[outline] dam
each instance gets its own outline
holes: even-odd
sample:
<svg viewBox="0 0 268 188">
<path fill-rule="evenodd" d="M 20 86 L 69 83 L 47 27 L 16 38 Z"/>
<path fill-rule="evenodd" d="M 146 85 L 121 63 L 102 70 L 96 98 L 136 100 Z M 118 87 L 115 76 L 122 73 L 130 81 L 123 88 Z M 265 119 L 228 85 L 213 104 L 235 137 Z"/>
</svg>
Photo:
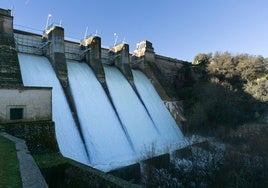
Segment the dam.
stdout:
<svg viewBox="0 0 268 188">
<path fill-rule="evenodd" d="M 181 148 L 185 145 L 184 137 L 179 126 L 164 103 L 167 97 L 153 73 L 147 66 L 146 61 L 155 61 L 155 57 L 151 44 L 147 40 L 139 44 L 136 51 L 131 55 L 128 44 L 118 44 L 109 49 L 102 48 L 100 36 L 88 36 L 79 43 L 65 39 L 63 26 L 53 24 L 47 28 L 42 35 L 13 29 L 13 18 L 8 10 L 0 10 L 0 25 L 0 48 L 5 50 L 15 57 L 11 64 L 9 59 L 2 52 L 1 57 L 1 72 L 14 72 L 5 76 L 1 73 L 1 87 L 6 88 L 43 87 L 52 89 L 51 103 L 52 107 L 51 120 L 55 122 L 56 140 L 62 155 L 66 157 L 106 172 L 137 163 L 142 160 L 168 153 Z M 29 111 L 27 103 L 23 103 L 21 110 Z M 18 121 L 23 121 L 26 117 L 22 115 Z M 41 102 L 33 109 L 38 110 Z M 7 117 L 5 121 L 13 121 Z"/>
</svg>

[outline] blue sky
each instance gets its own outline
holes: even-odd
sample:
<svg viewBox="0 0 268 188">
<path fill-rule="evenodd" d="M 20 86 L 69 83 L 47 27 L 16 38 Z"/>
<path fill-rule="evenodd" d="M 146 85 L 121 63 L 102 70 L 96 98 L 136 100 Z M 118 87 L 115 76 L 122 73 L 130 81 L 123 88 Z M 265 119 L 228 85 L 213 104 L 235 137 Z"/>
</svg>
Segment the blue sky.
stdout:
<svg viewBox="0 0 268 188">
<path fill-rule="evenodd" d="M 268 0 L 167 0 L 163 1 L 153 0 L 117 0 L 113 1 L 107 0 L 41 0 L 0 0 L 0 8 L 9 9 L 13 9 L 14 21 L 14 27 L 24 30 L 28 30 L 32 27 L 32 32 L 41 32 L 45 27 L 48 15 L 51 14 L 51 22 L 59 23 L 62 19 L 62 24 L 65 30 L 65 36 L 70 38 L 79 39 L 83 38 L 87 26 L 89 34 L 97 31 L 101 38 L 103 46 L 112 46 L 114 42 L 114 33 L 117 33 L 119 42 L 125 40 L 130 46 L 130 53 L 135 49 L 136 43 L 146 39 L 152 42 L 156 53 L 162 55 L 183 60 L 192 61 L 197 53 L 206 53 L 218 51 L 223 52 L 228 51 L 234 54 L 241 53 L 246 53 L 268 57 Z"/>
</svg>

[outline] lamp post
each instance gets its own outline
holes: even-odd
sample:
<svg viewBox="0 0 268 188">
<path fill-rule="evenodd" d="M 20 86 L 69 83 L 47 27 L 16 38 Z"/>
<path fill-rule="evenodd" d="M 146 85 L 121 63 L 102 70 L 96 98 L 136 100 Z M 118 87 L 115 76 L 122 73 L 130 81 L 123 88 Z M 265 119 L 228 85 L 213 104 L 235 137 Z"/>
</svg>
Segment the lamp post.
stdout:
<svg viewBox="0 0 268 188">
<path fill-rule="evenodd" d="M 84 40 L 87 38 L 88 34 L 88 27 L 87 25 L 84 36 Z"/>
<path fill-rule="evenodd" d="M 114 33 L 114 41 L 115 39 L 114 43 L 114 47 L 115 47 L 117 43 L 118 37 L 117 33 Z"/>
<path fill-rule="evenodd" d="M 46 29 L 47 31 L 50 19 L 52 16 L 51 14 L 48 14 L 46 25 Z"/>
</svg>

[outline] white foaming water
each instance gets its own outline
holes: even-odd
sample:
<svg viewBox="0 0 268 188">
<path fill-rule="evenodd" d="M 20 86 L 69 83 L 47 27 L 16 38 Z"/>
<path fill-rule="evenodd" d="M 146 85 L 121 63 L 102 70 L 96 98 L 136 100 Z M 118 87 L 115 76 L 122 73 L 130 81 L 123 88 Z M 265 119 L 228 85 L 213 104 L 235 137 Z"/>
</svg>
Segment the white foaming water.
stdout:
<svg viewBox="0 0 268 188">
<path fill-rule="evenodd" d="M 161 136 L 165 139 L 165 143 L 163 143 L 163 147 L 164 145 L 170 149 L 168 150 L 173 150 L 181 148 L 185 143 L 184 137 L 181 132 L 181 131 L 173 118 L 170 113 L 165 106 L 162 100 L 158 94 L 148 78 L 140 71 L 136 70 L 132 70 L 133 75 L 134 79 L 134 83 L 137 89 L 140 96 L 156 126 L 159 131 Z"/>
<path fill-rule="evenodd" d="M 31 55 L 19 53 L 18 55 L 22 76 L 24 86 L 34 86 L 53 87 L 52 94 L 52 99 L 53 119 L 55 123 L 56 136 L 59 148 L 63 156 L 67 157 L 82 163 L 88 165 L 89 163 L 85 148 L 72 116 L 69 106 L 62 88 L 58 79 L 50 63 L 47 58 L 40 56 Z"/>
<path fill-rule="evenodd" d="M 163 102 L 146 76 L 139 71 L 133 71 L 135 85 L 143 102 L 143 104 L 140 100 L 129 83 L 118 69 L 114 67 L 104 67 L 107 85 L 113 102 L 122 124 L 120 122 L 106 94 L 90 68 L 85 63 L 71 62 L 67 62 L 70 86 L 74 100 L 86 147 L 89 152 L 89 159 L 86 153 L 85 147 L 76 126 L 63 90 L 57 77 L 48 59 L 44 57 L 19 53 L 19 58 L 24 86 L 36 86 L 53 87 L 52 103 L 53 111 L 53 119 L 55 123 L 57 141 L 61 152 L 64 156 L 85 164 L 90 165 L 103 171 L 107 171 L 134 163 L 151 155 L 156 156 L 172 150 L 177 149 L 184 143 L 184 138 L 176 123 L 166 108 Z M 132 145 L 135 151 L 132 150 Z"/>
<path fill-rule="evenodd" d="M 146 158 L 149 153 L 150 153 L 152 148 L 157 154 L 161 148 L 161 139 L 159 139 L 159 135 L 153 123 L 147 113 L 146 110 L 137 96 L 130 84 L 118 69 L 114 67 L 105 66 L 104 68 L 107 85 L 114 104 L 118 112 L 119 117 L 133 144 L 136 152 L 139 158 Z"/>
<path fill-rule="evenodd" d="M 129 142 L 128 141 L 121 124 L 104 90 L 91 69 L 86 63 L 72 62 L 67 62 L 69 81 L 72 93 L 75 103 L 81 127 L 88 151 L 89 151 L 91 166 L 106 171 L 128 165 L 133 163 L 137 160 Z"/>
</svg>

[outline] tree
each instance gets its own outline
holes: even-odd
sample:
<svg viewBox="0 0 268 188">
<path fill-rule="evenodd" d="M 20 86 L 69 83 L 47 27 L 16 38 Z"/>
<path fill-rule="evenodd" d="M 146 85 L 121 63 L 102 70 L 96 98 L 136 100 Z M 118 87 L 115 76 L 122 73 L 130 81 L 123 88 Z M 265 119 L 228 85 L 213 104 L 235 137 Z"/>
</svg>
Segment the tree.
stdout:
<svg viewBox="0 0 268 188">
<path fill-rule="evenodd" d="M 244 54 L 233 55 L 228 52 L 221 53 L 216 51 L 214 55 L 201 53 L 195 57 L 192 69 L 196 78 L 195 82 L 187 90 L 187 94 L 185 98 L 186 102 L 185 109 L 189 125 L 195 130 L 200 130 L 204 129 L 208 130 L 215 129 L 220 126 L 229 127 L 234 127 L 247 121 L 252 121 L 256 113 L 261 115 L 267 111 L 268 107 L 267 103 L 268 99 L 268 84 L 268 59 L 266 59 L 261 56 L 255 56 Z"/>
<path fill-rule="evenodd" d="M 212 53 L 204 54 L 206 53 L 201 53 L 197 55 L 196 55 L 193 62 L 193 65 L 203 64 L 207 64 L 209 63 L 212 56 Z"/>
</svg>

